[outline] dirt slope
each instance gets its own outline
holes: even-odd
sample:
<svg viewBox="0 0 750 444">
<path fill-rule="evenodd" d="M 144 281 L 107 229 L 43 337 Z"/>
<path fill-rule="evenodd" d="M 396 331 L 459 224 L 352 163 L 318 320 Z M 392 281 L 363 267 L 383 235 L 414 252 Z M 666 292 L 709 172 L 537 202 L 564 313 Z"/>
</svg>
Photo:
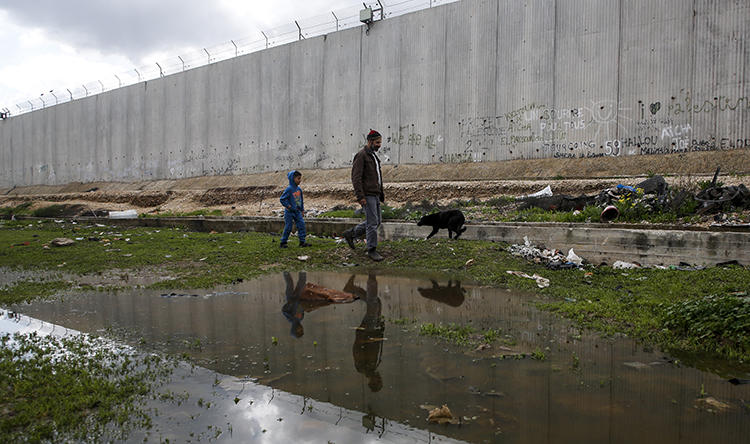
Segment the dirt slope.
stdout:
<svg viewBox="0 0 750 444">
<path fill-rule="evenodd" d="M 651 174 L 663 174 L 671 185 L 694 185 L 701 180 L 710 180 L 717 166 L 723 173 L 719 179 L 726 185 L 737 185 L 745 180 L 744 174 L 750 171 L 750 157 L 746 149 L 727 152 L 695 153 L 660 156 L 635 156 L 615 158 L 573 159 L 542 159 L 479 163 L 387 166 L 383 171 L 387 204 L 397 207 L 409 202 L 434 201 L 444 204 L 457 199 L 489 199 L 501 196 L 518 196 L 532 193 L 550 185 L 554 193 L 575 195 L 595 193 L 618 184 L 635 185 Z M 135 208 L 139 213 L 158 212 L 184 213 L 204 209 L 219 209 L 225 215 L 269 215 L 280 208 L 278 198 L 287 183 L 284 171 L 251 175 L 198 177 L 178 180 L 160 180 L 136 182 L 108 182 L 76 183 L 54 186 L 43 185 L 0 189 L 0 206 L 7 207 L 30 201 L 33 209 L 56 203 L 82 205 L 84 213 Z M 325 210 L 340 205 L 354 205 L 348 168 L 330 170 L 303 170 L 303 189 L 307 209 Z"/>
</svg>

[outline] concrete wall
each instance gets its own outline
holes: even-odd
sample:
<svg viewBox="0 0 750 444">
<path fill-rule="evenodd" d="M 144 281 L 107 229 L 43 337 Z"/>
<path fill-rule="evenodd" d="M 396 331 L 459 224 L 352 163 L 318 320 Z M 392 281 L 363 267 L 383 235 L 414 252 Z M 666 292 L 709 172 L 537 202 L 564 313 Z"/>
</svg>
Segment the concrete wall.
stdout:
<svg viewBox="0 0 750 444">
<path fill-rule="evenodd" d="M 0 122 L 0 187 L 67 183 L 72 181 L 170 179 L 208 175 L 245 174 L 279 170 L 346 167 L 371 127 L 385 135 L 382 159 L 389 164 L 475 162 L 538 158 L 616 157 L 750 149 L 750 0 L 527 0 L 465 0 L 374 23 L 370 28 L 354 28 L 277 47 L 10 118 Z"/>
</svg>

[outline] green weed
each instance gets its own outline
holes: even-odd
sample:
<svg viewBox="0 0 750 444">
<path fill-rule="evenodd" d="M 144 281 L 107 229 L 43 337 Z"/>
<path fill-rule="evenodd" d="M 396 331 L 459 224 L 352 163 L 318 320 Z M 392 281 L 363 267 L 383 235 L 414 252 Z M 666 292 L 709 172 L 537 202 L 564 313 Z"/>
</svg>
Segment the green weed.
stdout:
<svg viewBox="0 0 750 444">
<path fill-rule="evenodd" d="M 172 368 L 161 359 L 152 355 L 142 356 L 127 352 L 115 351 L 103 342 L 84 336 L 60 338 L 49 336 L 6 334 L 0 337 L 0 411 L 0 442 L 100 442 L 125 439 L 131 430 L 151 428 L 149 416 L 142 406 L 142 401 L 169 376 Z"/>
</svg>

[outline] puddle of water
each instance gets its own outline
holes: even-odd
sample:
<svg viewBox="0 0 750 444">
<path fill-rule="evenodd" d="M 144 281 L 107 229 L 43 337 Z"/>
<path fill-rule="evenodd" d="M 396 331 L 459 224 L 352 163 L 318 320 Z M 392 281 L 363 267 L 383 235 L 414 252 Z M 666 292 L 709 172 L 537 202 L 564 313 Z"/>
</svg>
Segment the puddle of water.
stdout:
<svg viewBox="0 0 750 444">
<path fill-rule="evenodd" d="M 159 411 L 159 415 L 152 415 L 150 429 L 131 430 L 124 442 L 131 443 L 156 442 L 242 442 L 265 443 L 294 442 L 303 436 L 312 442 L 419 444 L 456 443 L 462 442 L 427 431 L 379 418 L 376 428 L 363 428 L 362 424 L 371 420 L 370 415 L 271 388 L 243 379 L 228 377 L 207 369 L 183 362 L 174 368 L 170 380 L 158 388 L 158 393 L 165 395 L 145 400 L 144 410 Z M 0 334 L 33 333 L 43 336 L 71 337 L 80 334 L 77 331 L 19 314 L 0 310 Z M 104 343 L 115 350 L 121 345 Z M 109 441 L 105 435 L 100 441 Z"/>
<path fill-rule="evenodd" d="M 671 364 L 664 355 L 650 352 L 628 339 L 608 340 L 577 331 L 566 322 L 531 307 L 530 297 L 503 290 L 449 282 L 396 276 L 329 273 L 296 273 L 266 277 L 234 286 L 203 291 L 163 292 L 148 290 L 70 295 L 61 300 L 23 305 L 18 310 L 35 317 L 86 332 L 112 328 L 128 340 L 180 354 L 185 353 L 202 366 L 229 376 L 256 378 L 260 383 L 322 402 L 365 413 L 360 426 L 374 433 L 382 422 L 397 421 L 470 442 L 731 442 L 742 442 L 750 433 L 750 385 L 733 386 L 716 375 Z M 418 335 L 412 323 L 393 322 L 401 319 L 499 329 L 514 344 L 508 351 L 496 344 L 488 350 L 470 350 Z M 323 306 L 296 304 L 286 296 L 303 281 L 356 293 L 362 298 L 352 303 Z M 462 418 L 463 424 L 446 426 L 427 425 L 427 407 L 444 404 Z M 502 355 L 543 351 L 545 359 L 502 359 Z"/>
</svg>

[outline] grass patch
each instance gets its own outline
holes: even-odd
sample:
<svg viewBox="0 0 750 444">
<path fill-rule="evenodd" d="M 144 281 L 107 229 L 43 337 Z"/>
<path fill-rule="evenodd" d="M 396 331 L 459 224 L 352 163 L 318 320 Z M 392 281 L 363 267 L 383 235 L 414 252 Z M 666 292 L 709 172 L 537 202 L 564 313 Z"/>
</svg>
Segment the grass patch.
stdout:
<svg viewBox="0 0 750 444">
<path fill-rule="evenodd" d="M 558 222 L 562 223 L 587 222 L 593 221 L 598 222 L 602 209 L 595 206 L 588 206 L 576 214 L 574 210 L 565 212 L 559 211 L 547 211 L 540 208 L 531 208 L 515 212 L 503 217 L 506 221 L 517 222 Z"/>
<path fill-rule="evenodd" d="M 83 335 L 63 338 L 35 335 L 5 334 L 0 339 L 0 409 L 3 413 L 0 417 L 0 441 L 5 442 L 97 442 L 123 439 L 135 428 L 150 428 L 150 420 L 141 403 L 170 373 L 172 369 L 159 358 L 152 356 L 141 357 L 129 352 L 115 351 L 103 341 Z"/>
<path fill-rule="evenodd" d="M 501 337 L 500 330 L 494 329 L 478 330 L 469 325 L 460 325 L 452 323 L 445 325 L 441 323 L 437 324 L 431 323 L 424 323 L 419 325 L 419 335 L 437 337 L 448 342 L 463 346 L 474 345 L 480 343 L 491 343 L 500 340 Z"/>
<path fill-rule="evenodd" d="M 32 211 L 31 215 L 35 217 L 60 217 L 64 216 L 67 212 L 68 206 L 59 204 L 55 204 L 43 207 L 42 207 Z"/>
<path fill-rule="evenodd" d="M 11 286 L 0 288 L 0 303 L 5 304 L 13 304 L 31 301 L 38 298 L 44 298 L 59 293 L 60 291 L 70 289 L 73 284 L 63 281 L 48 281 L 36 282 L 22 281 Z"/>
<path fill-rule="evenodd" d="M 211 210 L 207 209 L 201 209 L 188 212 L 174 212 L 170 211 L 153 213 L 143 213 L 139 214 L 138 218 L 153 218 L 176 217 L 194 217 L 198 216 L 211 217 L 218 217 L 223 216 L 223 211 L 219 209 L 215 209 Z"/>
<path fill-rule="evenodd" d="M 13 215 L 31 215 L 31 210 L 29 209 L 33 203 L 29 201 L 28 202 L 24 202 L 16 206 L 12 207 L 0 207 L 0 217 L 10 218 Z"/>
<path fill-rule="evenodd" d="M 703 342 L 718 345 L 722 354 L 732 355 L 733 350 L 750 349 L 750 304 L 747 297 L 747 293 L 743 291 L 744 297 L 740 297 L 733 295 L 712 295 L 701 298 L 684 300 L 668 304 L 660 304 L 661 323 L 675 344 L 681 344 L 680 348 L 700 348 Z"/>
<path fill-rule="evenodd" d="M 319 218 L 364 218 L 364 213 L 355 214 L 355 209 L 335 209 L 337 210 L 332 210 L 324 212 L 318 215 Z"/>
</svg>

